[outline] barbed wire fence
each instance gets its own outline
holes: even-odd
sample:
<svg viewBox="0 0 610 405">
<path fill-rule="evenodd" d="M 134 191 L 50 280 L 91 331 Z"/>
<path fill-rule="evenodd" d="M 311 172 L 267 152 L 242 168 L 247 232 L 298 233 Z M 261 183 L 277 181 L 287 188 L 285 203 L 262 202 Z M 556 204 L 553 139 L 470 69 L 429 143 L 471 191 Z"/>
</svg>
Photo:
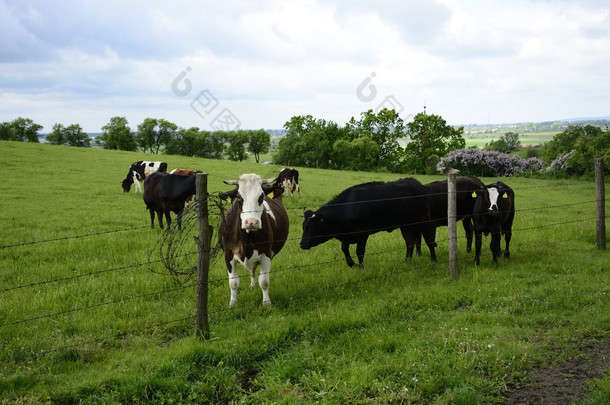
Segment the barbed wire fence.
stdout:
<svg viewBox="0 0 610 405">
<path fill-rule="evenodd" d="M 67 277 L 62 277 L 1 288 L 0 294 L 18 290 L 71 281 L 79 281 L 91 277 L 141 267 L 147 268 L 152 272 L 169 276 L 175 287 L 145 293 L 130 295 L 124 297 L 58 311 L 53 311 L 19 319 L 7 320 L 0 324 L 0 331 L 6 327 L 29 324 L 46 319 L 51 319 L 76 313 L 162 295 L 191 288 L 197 283 L 202 283 L 208 286 L 227 282 L 227 277 L 220 277 L 215 279 L 195 280 L 200 271 L 192 265 L 194 256 L 203 254 L 209 257 L 208 263 L 214 264 L 219 257 L 221 250 L 216 236 L 210 237 L 207 252 L 193 251 L 191 240 L 195 235 L 202 203 L 209 207 L 208 214 L 210 229 L 216 229 L 228 203 L 217 193 L 208 194 L 205 192 L 182 213 L 182 225 L 180 229 L 173 225 L 168 227 L 149 254 L 149 261 L 94 271 Z M 596 177 L 596 198 L 574 203 L 528 208 L 516 211 L 528 212 L 543 209 L 555 209 L 596 203 L 597 215 L 519 228 L 512 228 L 514 232 L 534 230 L 582 222 L 596 222 L 597 230 L 597 246 L 605 250 L 605 190 L 602 170 L 601 182 Z M 197 310 L 195 315 L 172 319 L 136 328 L 127 329 L 118 333 L 110 334 L 31 353 L 17 355 L 0 361 L 0 363 L 15 362 L 30 358 L 36 358 L 63 350 L 90 345 L 94 343 L 132 334 L 142 333 L 163 326 L 195 320 L 198 326 L 209 325 L 208 321 L 200 322 L 201 313 Z M 432 267 L 436 264 L 430 263 L 417 267 L 409 267 L 372 275 L 364 275 L 356 279 L 320 287 L 314 291 L 303 291 L 284 298 L 291 302 L 300 298 L 321 290 L 328 291 L 359 285 L 379 279 L 392 277 L 421 268 Z M 133 231 L 149 227 L 144 226 L 29 242 L 3 245 L 0 249 L 16 248 L 69 239 L 89 237 L 117 232 Z M 278 274 L 292 271 L 296 272 L 316 266 L 320 267 L 344 261 L 343 256 L 335 259 L 274 269 L 269 273 Z M 258 302 L 226 308 L 205 309 L 206 316 L 210 315 L 219 316 L 230 311 L 259 308 Z M 567 245 L 583 238 L 572 238 L 563 240 L 543 241 L 536 245 L 521 247 L 527 249 L 544 246 Z M 404 245 L 394 248 L 389 248 L 367 253 L 368 256 L 386 254 L 404 250 Z M 439 264 L 451 264 L 452 258 L 440 260 Z M 452 236 L 448 235 L 447 239 L 438 239 L 437 243 L 449 242 Z M 211 332 L 198 330 L 198 335 L 205 337 Z M 157 271 L 154 265 L 162 265 L 166 271 Z M 208 302 L 207 296 L 205 300 L 197 299 L 197 303 Z M 196 245 L 201 248 L 200 240 L 195 239 Z M 289 238 L 286 242 L 299 240 L 297 238 Z M 298 207 L 291 210 L 302 210 L 306 207 Z M 159 259 L 153 259 L 158 254 Z"/>
</svg>

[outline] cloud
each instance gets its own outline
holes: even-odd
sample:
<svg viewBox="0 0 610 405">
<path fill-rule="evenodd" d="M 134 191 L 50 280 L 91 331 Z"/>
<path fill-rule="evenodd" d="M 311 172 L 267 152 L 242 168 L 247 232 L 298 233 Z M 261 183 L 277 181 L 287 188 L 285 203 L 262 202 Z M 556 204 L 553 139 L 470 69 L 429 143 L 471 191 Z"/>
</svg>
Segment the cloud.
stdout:
<svg viewBox="0 0 610 405">
<path fill-rule="evenodd" d="M 280 127 L 294 115 L 309 114 L 341 123 L 369 108 L 374 108 L 387 96 L 394 95 L 409 114 L 420 111 L 425 100 L 430 110 L 451 122 L 486 122 L 490 116 L 502 121 L 541 120 L 582 115 L 608 115 L 610 87 L 610 9 L 606 1 L 589 0 L 584 2 L 519 0 L 514 2 L 488 1 L 429 0 L 329 1 L 310 0 L 249 2 L 244 0 L 211 1 L 183 0 L 174 2 L 109 0 L 104 2 L 68 1 L 0 0 L 0 99 L 9 103 L 0 110 L 0 121 L 12 120 L 17 116 L 44 117 L 49 130 L 54 122 L 78 122 L 89 131 L 98 131 L 113 115 L 127 115 L 135 121 L 157 114 L 184 127 L 208 125 L 188 105 L 202 89 L 211 91 L 224 107 L 239 115 L 244 127 Z M 172 80 L 187 69 L 193 92 L 180 97 L 171 90 Z M 356 96 L 357 85 L 370 76 L 378 97 L 365 103 Z"/>
</svg>

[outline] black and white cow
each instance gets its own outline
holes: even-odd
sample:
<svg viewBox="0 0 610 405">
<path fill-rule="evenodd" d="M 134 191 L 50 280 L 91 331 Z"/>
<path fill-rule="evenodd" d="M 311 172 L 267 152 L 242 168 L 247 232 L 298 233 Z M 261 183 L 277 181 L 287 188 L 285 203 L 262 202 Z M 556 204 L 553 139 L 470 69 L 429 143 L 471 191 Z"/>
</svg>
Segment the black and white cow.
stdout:
<svg viewBox="0 0 610 405">
<path fill-rule="evenodd" d="M 456 221 L 462 220 L 467 242 L 465 251 L 470 252 L 472 248 L 473 232 L 472 216 L 474 209 L 476 198 L 471 197 L 473 193 L 485 188 L 484 184 L 479 178 L 468 176 L 461 176 L 456 178 Z M 424 185 L 428 190 L 428 196 L 427 203 L 429 207 L 431 223 L 434 228 L 448 225 L 448 184 L 447 180 L 442 180 L 429 183 Z M 419 243 L 417 247 L 418 254 L 421 254 L 421 249 Z"/>
<path fill-rule="evenodd" d="M 132 184 L 135 184 L 136 188 L 136 192 L 141 191 L 141 182 L 145 180 L 149 175 L 155 172 L 166 172 L 167 168 L 167 163 L 163 162 L 139 161 L 131 165 L 126 177 L 122 182 L 122 186 L 125 192 L 129 192 Z"/>
<path fill-rule="evenodd" d="M 144 188 L 143 199 L 150 213 L 151 223 L 151 228 L 154 228 L 154 217 L 156 212 L 160 228 L 163 228 L 163 215 L 165 215 L 168 226 L 171 224 L 170 210 L 177 214 L 177 220 L 179 228 L 181 227 L 181 216 L 184 209 L 186 200 L 196 193 L 196 176 L 187 176 L 175 175 L 162 172 L 154 172 L 145 179 L 144 184 Z"/>
<path fill-rule="evenodd" d="M 238 180 L 223 180 L 226 184 L 237 185 L 237 188 L 224 194 L 231 198 L 231 204 L 221 220 L 218 232 L 220 244 L 224 252 L 225 261 L 229 276 L 229 284 L 231 292 L 230 307 L 237 303 L 237 292 L 240 280 L 237 270 L 237 263 L 241 263 L 250 273 L 252 288 L 256 283 L 255 271 L 260 264 L 260 272 L 258 280 L 263 296 L 263 305 L 271 305 L 268 290 L 271 261 L 283 247 L 288 236 L 289 228 L 289 220 L 281 198 L 282 188 L 274 189 L 273 198 L 266 196 L 267 191 L 263 191 L 263 185 L 271 183 L 276 179 L 261 179 L 257 174 L 242 174 Z"/>
<path fill-rule="evenodd" d="M 514 193 L 512 189 L 502 182 L 496 182 L 473 194 L 476 199 L 473 217 L 475 240 L 475 263 L 480 265 L 480 257 L 482 241 L 482 234 L 486 235 L 491 234 L 491 239 L 490 248 L 492 252 L 494 262 L 496 262 L 501 253 L 501 234 L 504 234 L 505 240 L 505 244 L 504 257 L 508 259 L 510 255 L 509 247 L 512 234 L 512 228 L 515 212 Z"/>
<path fill-rule="evenodd" d="M 283 187 L 292 198 L 295 190 L 297 191 L 299 199 L 300 197 L 299 172 L 295 169 L 287 168 L 283 168 L 280 172 L 276 180 L 274 185 Z"/>
<path fill-rule="evenodd" d="M 309 249 L 334 238 L 339 240 L 347 263 L 350 267 L 356 265 L 349 252 L 350 244 L 356 244 L 356 252 L 360 267 L 362 266 L 368 237 L 377 232 L 394 230 L 399 227 L 405 241 L 407 250 L 406 259 L 412 257 L 414 246 L 422 234 L 431 252 L 432 261 L 436 261 L 434 235 L 434 228 L 429 225 L 430 213 L 426 200 L 428 191 L 418 180 L 411 178 L 406 178 L 386 183 L 380 182 L 371 182 L 350 187 L 316 211 L 307 210 L 304 214 L 303 233 L 300 245 L 301 249 Z"/>
</svg>

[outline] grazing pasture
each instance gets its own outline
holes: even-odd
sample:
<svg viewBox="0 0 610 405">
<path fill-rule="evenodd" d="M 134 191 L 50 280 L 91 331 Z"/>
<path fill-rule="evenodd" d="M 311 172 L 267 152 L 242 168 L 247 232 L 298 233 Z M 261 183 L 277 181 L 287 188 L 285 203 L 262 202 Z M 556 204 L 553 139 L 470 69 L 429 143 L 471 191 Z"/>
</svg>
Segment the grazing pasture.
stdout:
<svg viewBox="0 0 610 405">
<path fill-rule="evenodd" d="M 500 178 L 514 190 L 516 209 L 510 259 L 492 263 L 488 237 L 484 239 L 480 266 L 473 265 L 474 253 L 466 253 L 463 229 L 458 226 L 460 277 L 456 282 L 448 275 L 446 227 L 436 231 L 438 263 L 430 263 L 429 252 L 404 262 L 404 243 L 398 231 L 377 233 L 369 238 L 364 268 L 348 268 L 336 240 L 307 251 L 299 249 L 303 208 L 316 209 L 349 186 L 374 180 L 389 181 L 401 177 L 395 174 L 300 169 L 301 198 L 283 198 L 290 222 L 290 237 L 271 267 L 271 308 L 262 307 L 259 291 L 242 284 L 237 305 L 229 310 L 227 273 L 222 259 L 214 261 L 210 270 L 210 341 L 198 341 L 194 335 L 195 287 L 174 285 L 159 262 L 158 243 L 164 231 L 151 228 L 141 193 L 124 193 L 119 186 L 127 166 L 137 160 L 157 160 L 155 156 L 138 153 L 0 141 L 2 192 L 0 239 L 0 403 L 54 403 L 402 403 L 473 404 L 506 403 L 509 393 L 535 383 L 537 369 L 558 367 L 565 361 L 577 357 L 593 362 L 600 356 L 588 349 L 607 346 L 610 335 L 610 253 L 595 248 L 595 191 L 593 181 Z M 282 167 L 161 155 L 170 167 L 185 167 L 209 173 L 208 191 L 226 191 L 232 188 L 221 181 L 254 172 L 265 178 L 274 177 Z M 581 388 L 578 399 L 601 404 L 610 400 L 610 379 L 607 362 Z M 440 176 L 415 176 L 422 184 L 445 178 Z M 82 169 L 84 162 L 106 169 L 94 173 Z M 499 179 L 481 178 L 487 185 Z"/>
</svg>

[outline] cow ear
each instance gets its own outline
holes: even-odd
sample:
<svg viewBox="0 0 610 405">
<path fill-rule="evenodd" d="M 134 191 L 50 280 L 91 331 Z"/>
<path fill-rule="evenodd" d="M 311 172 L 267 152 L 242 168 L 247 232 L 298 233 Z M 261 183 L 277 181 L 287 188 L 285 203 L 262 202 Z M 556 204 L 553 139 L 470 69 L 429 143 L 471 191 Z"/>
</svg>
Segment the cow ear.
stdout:
<svg viewBox="0 0 610 405">
<path fill-rule="evenodd" d="M 230 203 L 237 197 L 238 190 L 236 187 L 235 189 L 225 192 L 218 193 L 220 198 L 221 199 Z"/>
<path fill-rule="evenodd" d="M 314 212 L 311 210 L 306 210 L 303 214 L 302 216 L 305 218 L 310 218 L 314 216 Z"/>
</svg>

